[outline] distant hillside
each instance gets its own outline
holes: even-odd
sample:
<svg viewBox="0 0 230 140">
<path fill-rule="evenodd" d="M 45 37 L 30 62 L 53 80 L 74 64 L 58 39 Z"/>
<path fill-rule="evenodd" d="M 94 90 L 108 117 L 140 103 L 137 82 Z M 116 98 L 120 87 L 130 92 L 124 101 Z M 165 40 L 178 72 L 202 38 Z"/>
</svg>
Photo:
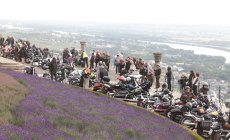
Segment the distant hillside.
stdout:
<svg viewBox="0 0 230 140">
<path fill-rule="evenodd" d="M 5 126 L 0 126 L 0 139 L 38 139 L 42 140 L 53 139 L 106 139 L 121 139 L 125 140 L 129 139 L 168 140 L 190 140 L 194 139 L 190 133 L 177 124 L 174 123 L 167 119 L 162 118 L 143 109 L 134 107 L 112 98 L 110 98 L 72 87 L 67 85 L 36 77 L 0 69 L 0 71 L 8 74 L 17 79 L 20 79 L 26 81 L 27 85 L 30 89 L 30 93 L 20 105 L 15 109 L 17 117 L 17 119 L 21 121 L 15 125 Z"/>
</svg>

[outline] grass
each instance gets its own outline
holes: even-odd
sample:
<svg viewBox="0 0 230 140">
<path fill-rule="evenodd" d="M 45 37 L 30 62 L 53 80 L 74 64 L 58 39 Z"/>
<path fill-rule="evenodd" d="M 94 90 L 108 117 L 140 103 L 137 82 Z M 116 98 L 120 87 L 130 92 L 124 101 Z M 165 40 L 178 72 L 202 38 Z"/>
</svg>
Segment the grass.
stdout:
<svg viewBox="0 0 230 140">
<path fill-rule="evenodd" d="M 58 103 L 54 101 L 47 101 L 46 104 L 47 105 L 53 109 L 54 108 L 58 105 Z"/>
<path fill-rule="evenodd" d="M 18 126 L 22 126 L 24 122 L 24 120 L 23 120 L 17 116 L 14 109 L 17 106 L 21 103 L 29 92 L 29 89 L 27 88 L 27 84 L 24 80 L 18 79 L 16 80 L 9 76 L 1 73 L 0 82 L 1 80 L 0 91 L 0 126 L 5 125 L 13 124 Z M 13 138 L 13 133 L 12 136 Z"/>
<path fill-rule="evenodd" d="M 124 129 L 124 131 L 126 134 L 127 135 L 131 138 L 133 139 L 137 139 L 140 138 L 141 134 L 138 132 L 136 132 L 132 129 Z"/>
<path fill-rule="evenodd" d="M 21 79 L 17 79 L 18 82 L 26 87 L 27 87 L 27 85 L 26 81 L 25 81 Z"/>
</svg>

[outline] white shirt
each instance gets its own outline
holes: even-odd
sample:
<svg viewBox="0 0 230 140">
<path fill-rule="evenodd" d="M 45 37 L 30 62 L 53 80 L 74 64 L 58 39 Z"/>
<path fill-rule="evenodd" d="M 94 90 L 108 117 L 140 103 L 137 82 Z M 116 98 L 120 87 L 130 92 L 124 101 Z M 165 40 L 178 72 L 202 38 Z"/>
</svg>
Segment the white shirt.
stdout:
<svg viewBox="0 0 230 140">
<path fill-rule="evenodd" d="M 194 78 L 194 80 L 193 80 L 193 84 L 195 84 L 197 87 L 199 82 L 199 78 L 197 77 Z M 197 81 L 197 82 L 196 81 Z M 196 83 L 195 83 L 196 82 Z"/>
</svg>

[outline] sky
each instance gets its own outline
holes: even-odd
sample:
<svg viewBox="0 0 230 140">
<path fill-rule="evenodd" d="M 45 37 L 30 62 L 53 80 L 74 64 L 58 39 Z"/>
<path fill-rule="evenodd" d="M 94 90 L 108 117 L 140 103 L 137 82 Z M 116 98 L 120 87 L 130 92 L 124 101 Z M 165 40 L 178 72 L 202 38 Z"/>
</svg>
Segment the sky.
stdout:
<svg viewBox="0 0 230 140">
<path fill-rule="evenodd" d="M 137 23 L 160 24 L 217 24 L 230 25 L 230 17 L 229 19 L 230 10 L 229 6 L 230 4 L 230 0 L 1 0 L 1 10 L 0 19 L 21 20 L 50 20 L 73 21 L 91 22 L 126 23 Z"/>
</svg>

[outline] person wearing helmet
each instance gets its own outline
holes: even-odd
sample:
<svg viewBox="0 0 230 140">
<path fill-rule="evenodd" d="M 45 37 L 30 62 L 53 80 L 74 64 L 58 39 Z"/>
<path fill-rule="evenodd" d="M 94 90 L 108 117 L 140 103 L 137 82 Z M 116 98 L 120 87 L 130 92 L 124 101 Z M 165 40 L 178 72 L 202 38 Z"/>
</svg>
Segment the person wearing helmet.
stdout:
<svg viewBox="0 0 230 140">
<path fill-rule="evenodd" d="M 162 84 L 162 92 L 166 89 L 168 88 L 168 84 L 166 82 Z"/>
<path fill-rule="evenodd" d="M 89 87 L 89 77 L 91 73 L 90 69 L 89 68 L 85 68 L 82 72 L 80 83 L 80 86 L 84 87 L 82 88 L 88 89 Z"/>
<path fill-rule="evenodd" d="M 199 95 L 198 95 L 200 100 L 203 101 L 207 104 L 209 102 L 208 99 L 207 95 L 208 95 L 209 88 L 208 87 L 208 83 L 204 82 L 202 86 L 202 88 L 200 88 Z"/>
<path fill-rule="evenodd" d="M 196 97 L 191 91 L 189 86 L 187 86 L 186 85 L 185 90 L 181 96 L 180 99 L 184 104 L 191 101 L 192 99 L 196 99 Z"/>
<path fill-rule="evenodd" d="M 207 96 L 209 90 L 208 85 L 208 83 L 204 82 L 202 86 L 202 88 L 200 88 L 199 94 L 205 96 Z"/>
<path fill-rule="evenodd" d="M 169 89 L 164 89 L 163 92 L 163 94 L 169 94 L 170 93 Z"/>
</svg>

